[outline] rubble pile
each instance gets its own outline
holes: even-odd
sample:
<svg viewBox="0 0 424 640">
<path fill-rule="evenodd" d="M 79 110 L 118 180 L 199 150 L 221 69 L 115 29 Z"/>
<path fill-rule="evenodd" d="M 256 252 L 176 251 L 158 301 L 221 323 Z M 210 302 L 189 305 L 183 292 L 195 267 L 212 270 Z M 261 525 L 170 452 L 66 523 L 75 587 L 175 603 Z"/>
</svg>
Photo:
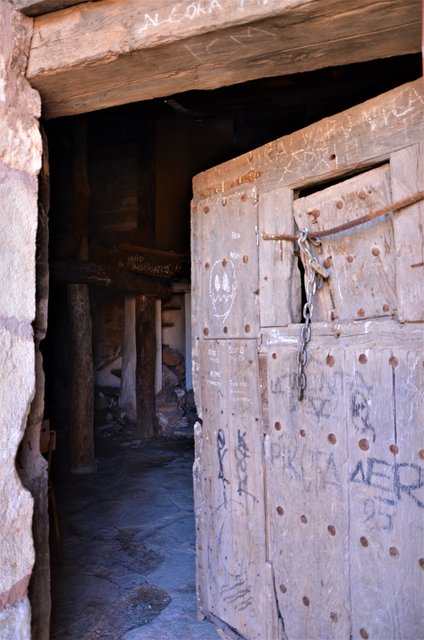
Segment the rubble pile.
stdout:
<svg viewBox="0 0 424 640">
<path fill-rule="evenodd" d="M 184 357 L 179 351 L 168 346 L 163 347 L 162 367 L 163 389 L 156 397 L 156 412 L 160 433 L 163 436 L 186 437 L 192 437 L 193 433 L 193 427 L 196 417 L 193 396 L 192 392 L 186 392 L 185 387 L 185 362 Z"/>
</svg>

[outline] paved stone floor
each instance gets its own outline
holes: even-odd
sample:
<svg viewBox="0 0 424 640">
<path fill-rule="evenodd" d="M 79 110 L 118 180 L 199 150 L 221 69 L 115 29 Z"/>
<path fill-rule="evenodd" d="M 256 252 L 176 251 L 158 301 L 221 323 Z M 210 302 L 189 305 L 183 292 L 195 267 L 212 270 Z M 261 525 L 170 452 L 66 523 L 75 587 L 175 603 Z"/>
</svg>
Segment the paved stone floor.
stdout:
<svg viewBox="0 0 424 640">
<path fill-rule="evenodd" d="M 52 562 L 52 589 L 53 595 L 52 640 L 216 640 L 221 636 L 209 621 L 198 621 L 196 616 L 194 570 L 195 546 L 191 469 L 193 460 L 192 446 L 187 442 L 157 442 L 146 446 L 134 437 L 101 438 L 97 446 L 98 468 L 96 473 L 84 476 L 70 476 L 67 463 L 56 460 L 54 480 L 63 542 L 63 555 L 59 559 L 53 543 Z"/>
</svg>

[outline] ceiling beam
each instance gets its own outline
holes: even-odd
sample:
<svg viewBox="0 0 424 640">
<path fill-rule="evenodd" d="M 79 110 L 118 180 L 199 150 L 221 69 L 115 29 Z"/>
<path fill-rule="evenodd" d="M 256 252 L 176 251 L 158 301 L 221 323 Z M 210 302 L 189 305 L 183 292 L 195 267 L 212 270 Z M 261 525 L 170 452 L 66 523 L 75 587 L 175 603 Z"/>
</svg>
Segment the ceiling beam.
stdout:
<svg viewBox="0 0 424 640">
<path fill-rule="evenodd" d="M 131 102 L 170 95 L 193 89 L 210 89 L 264 77 L 283 75 L 421 51 L 421 0 L 264 0 L 196 0 L 174 3 L 167 0 L 104 0 L 83 4 L 36 18 L 27 72 L 28 79 L 42 96 L 45 117 L 49 118 L 80 113 Z"/>
<path fill-rule="evenodd" d="M 87 2 L 87 0 L 12 0 L 12 3 L 16 9 L 22 11 L 25 15 L 32 16 L 36 16 L 69 7 L 83 2 Z"/>
</svg>

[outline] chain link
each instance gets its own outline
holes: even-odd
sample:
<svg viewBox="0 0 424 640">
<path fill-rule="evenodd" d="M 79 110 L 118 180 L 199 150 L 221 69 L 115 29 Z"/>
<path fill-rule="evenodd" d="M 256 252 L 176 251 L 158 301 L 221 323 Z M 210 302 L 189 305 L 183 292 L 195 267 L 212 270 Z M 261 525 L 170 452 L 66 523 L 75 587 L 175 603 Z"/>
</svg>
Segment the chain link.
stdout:
<svg viewBox="0 0 424 640">
<path fill-rule="evenodd" d="M 297 355 L 297 359 L 298 371 L 296 377 L 296 383 L 299 402 L 303 399 L 307 383 L 305 369 L 308 357 L 307 350 L 307 346 L 311 339 L 312 335 L 312 330 L 311 325 L 314 308 L 313 301 L 317 288 L 320 286 L 322 277 L 327 277 L 327 274 L 316 258 L 312 255 L 310 247 L 312 245 L 319 246 L 320 242 L 309 237 L 309 231 L 305 227 L 300 233 L 297 242 L 299 250 L 305 266 L 305 279 L 306 301 L 304 304 L 302 313 L 304 322 L 300 332 L 300 343 Z"/>
</svg>

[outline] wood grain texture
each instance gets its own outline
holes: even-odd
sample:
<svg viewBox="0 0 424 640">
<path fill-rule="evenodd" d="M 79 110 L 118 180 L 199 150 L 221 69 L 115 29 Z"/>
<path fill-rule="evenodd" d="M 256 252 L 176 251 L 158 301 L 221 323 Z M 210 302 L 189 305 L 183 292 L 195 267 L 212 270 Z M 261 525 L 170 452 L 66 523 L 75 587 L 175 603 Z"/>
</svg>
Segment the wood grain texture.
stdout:
<svg viewBox="0 0 424 640">
<path fill-rule="evenodd" d="M 327 367 L 325 361 L 327 354 L 318 345 L 309 348 L 307 374 L 308 383 L 304 402 L 299 403 L 295 386 L 296 366 L 296 348 L 277 346 L 268 353 L 268 390 L 270 426 L 266 444 L 267 496 L 270 533 L 270 549 L 276 580 L 276 590 L 287 639 L 322 638 L 338 640 L 349 637 L 350 625 L 349 580 L 349 558 L 346 552 L 349 541 L 348 482 L 347 465 L 349 456 L 345 418 L 346 408 L 344 357 L 338 346 L 334 367 Z M 329 441 L 330 434 L 338 446 Z"/>
<path fill-rule="evenodd" d="M 329 265 L 331 281 L 314 317 L 306 367 L 307 384 L 303 401 L 297 401 L 296 379 L 300 324 L 290 320 L 294 289 L 300 298 L 300 279 L 290 272 L 292 255 L 283 249 L 283 267 L 278 260 L 281 245 L 259 239 L 260 310 L 259 363 L 256 371 L 241 361 L 239 376 L 254 403 L 248 415 L 254 416 L 257 401 L 261 403 L 263 446 L 252 449 L 252 469 L 262 461 L 265 498 L 264 525 L 265 563 L 274 587 L 275 616 L 284 622 L 284 637 L 290 640 L 314 640 L 318 638 L 419 638 L 424 627 L 424 610 L 421 599 L 423 576 L 424 453 L 421 430 L 424 375 L 422 351 L 424 336 L 422 322 L 400 322 L 397 313 L 420 319 L 422 286 L 410 279 L 411 260 L 422 261 L 421 213 L 412 207 L 323 242 L 321 259 L 332 258 Z M 197 333 L 197 374 L 203 413 L 202 443 L 196 469 L 205 476 L 196 488 L 205 499 L 199 535 L 214 535 L 200 561 L 198 580 L 203 593 L 203 611 L 230 623 L 237 622 L 245 638 L 257 638 L 256 616 L 243 628 L 233 604 L 221 600 L 222 571 L 216 552 L 213 504 L 220 504 L 233 492 L 231 464 L 220 454 L 233 439 L 237 421 L 246 414 L 236 405 L 229 423 L 225 422 L 235 373 L 222 353 L 243 341 L 211 340 L 202 333 L 204 313 L 202 291 L 208 291 L 209 279 L 203 264 L 225 245 L 229 229 L 220 221 L 210 227 L 210 237 L 205 242 L 201 206 L 208 201 L 208 212 L 235 197 L 243 185 L 258 195 L 260 232 L 289 231 L 288 226 L 315 226 L 307 211 L 320 208 L 315 227 L 327 227 L 391 202 L 395 192 L 402 197 L 421 187 L 421 143 L 424 137 L 422 81 L 409 84 L 195 177 L 193 251 L 196 275 L 194 329 Z M 236 528 L 227 529 L 219 540 L 235 567 L 239 558 L 232 542 Z M 261 283 L 266 274 L 276 279 L 268 288 Z M 251 553 L 261 556 L 251 539 Z M 279 282 L 283 294 L 276 302 Z M 255 432 L 247 418 L 248 434 Z M 305 185 L 308 194 L 296 192 Z M 338 175 L 348 178 L 336 183 Z"/>
<path fill-rule="evenodd" d="M 199 304 L 196 311 L 199 331 L 203 338 L 231 338 L 256 337 L 259 332 L 259 299 L 258 262 L 258 201 L 256 189 L 247 189 L 234 192 L 230 197 L 208 199 L 199 203 L 197 215 L 198 235 L 201 244 L 200 253 L 203 261 L 195 260 L 193 264 L 193 284 L 199 296 Z"/>
<path fill-rule="evenodd" d="M 396 287 L 395 247 L 392 218 L 388 215 L 374 221 L 361 225 L 346 232 L 323 238 L 319 249 L 311 249 L 321 264 L 326 265 L 329 276 L 317 293 L 315 300 L 314 320 L 343 320 L 368 318 L 394 314 L 397 308 Z M 311 233 L 334 227 L 339 224 L 357 219 L 368 211 L 374 211 L 392 202 L 389 165 L 385 165 L 295 201 L 293 210 L 298 229 L 309 228 Z M 311 212 L 317 215 L 315 219 Z"/>
<path fill-rule="evenodd" d="M 423 81 L 419 80 L 406 84 L 336 115 L 322 120 L 290 135 L 283 137 L 250 152 L 197 175 L 193 182 L 196 198 L 203 198 L 214 193 L 221 194 L 234 188 L 243 176 L 250 176 L 250 181 L 255 183 L 260 194 L 273 189 L 277 186 L 295 189 L 319 184 L 387 160 L 394 151 L 404 148 L 424 138 L 424 112 Z M 374 134 L 379 127 L 379 135 Z"/>
<path fill-rule="evenodd" d="M 273 242 L 260 242 L 259 249 L 260 321 L 261 327 L 282 326 L 300 320 L 301 316 L 300 281 L 300 273 L 297 266 L 293 243 Z M 259 238 L 265 233 L 273 233 L 278 229 L 285 228 L 287 233 L 294 233 L 295 229 L 294 219 L 292 214 L 293 206 L 293 191 L 289 189 L 278 189 L 262 194 L 259 199 Z"/>
<path fill-rule="evenodd" d="M 31 16 L 36 16 L 59 10 L 85 2 L 88 0 L 12 0 L 12 3 L 15 8 L 21 11 L 26 15 Z"/>
<path fill-rule="evenodd" d="M 398 313 L 400 321 L 424 321 L 424 292 L 423 288 L 424 274 L 424 204 L 422 202 L 405 209 L 394 216 L 393 222 L 396 251 L 396 281 L 398 304 Z M 392 154 L 390 161 L 392 190 L 394 199 L 400 199 L 405 194 L 410 195 L 424 188 L 424 143 L 417 144 Z"/>
<path fill-rule="evenodd" d="M 225 341 L 203 340 L 200 346 L 201 359 L 204 366 L 201 376 L 203 415 L 202 439 L 196 451 L 203 457 L 195 467 L 203 501 L 198 502 L 196 527 L 199 532 L 198 562 L 200 567 L 198 582 L 202 610 L 219 618 L 243 636 L 251 640 L 280 639 L 281 629 L 276 604 L 271 568 L 268 562 L 265 533 L 263 446 L 263 430 L 260 409 L 260 393 L 256 385 L 258 374 L 258 354 L 256 341 L 230 340 Z"/>
<path fill-rule="evenodd" d="M 150 0 L 141 9 L 137 0 L 104 0 L 99 3 L 88 3 L 36 18 L 27 75 L 31 83 L 41 94 L 46 118 L 74 114 L 120 104 L 178 93 L 186 90 L 214 88 L 267 76 L 273 76 L 416 52 L 421 48 L 420 26 L 421 8 L 419 0 L 395 0 L 371 3 L 365 0 L 329 0 L 326 4 L 301 0 L 203 0 L 180 3 Z"/>
<path fill-rule="evenodd" d="M 303 403 L 297 402 L 295 386 L 295 348 L 286 346 L 270 346 L 268 357 L 270 432 L 266 445 L 271 543 L 280 606 L 288 638 L 324 638 L 364 637 L 364 630 L 370 637 L 419 638 L 424 624 L 424 608 L 420 597 L 424 576 L 418 560 L 422 557 L 424 488 L 419 425 L 423 401 L 422 332 L 409 332 L 409 344 L 403 340 L 399 343 L 393 333 L 391 348 L 379 348 L 378 321 L 374 326 L 375 345 L 349 344 L 349 340 L 333 337 L 323 346 L 319 338 L 309 350 L 307 391 Z M 397 583 L 397 590 L 387 586 Z"/>
<path fill-rule="evenodd" d="M 364 637 L 363 628 L 370 637 L 403 639 L 421 637 L 424 627 L 424 606 L 421 595 L 424 587 L 424 573 L 418 561 L 422 557 L 424 534 L 424 466 L 419 454 L 422 444 L 419 426 L 424 407 L 422 390 L 424 381 L 422 357 L 422 344 L 401 348 L 394 342 L 391 348 L 371 350 L 365 349 L 348 349 L 345 366 L 356 382 L 347 416 L 346 426 L 349 437 L 349 484 L 350 530 L 349 542 L 352 624 L 352 637 L 359 640 Z M 394 590 L 387 585 L 398 585 Z"/>
</svg>

